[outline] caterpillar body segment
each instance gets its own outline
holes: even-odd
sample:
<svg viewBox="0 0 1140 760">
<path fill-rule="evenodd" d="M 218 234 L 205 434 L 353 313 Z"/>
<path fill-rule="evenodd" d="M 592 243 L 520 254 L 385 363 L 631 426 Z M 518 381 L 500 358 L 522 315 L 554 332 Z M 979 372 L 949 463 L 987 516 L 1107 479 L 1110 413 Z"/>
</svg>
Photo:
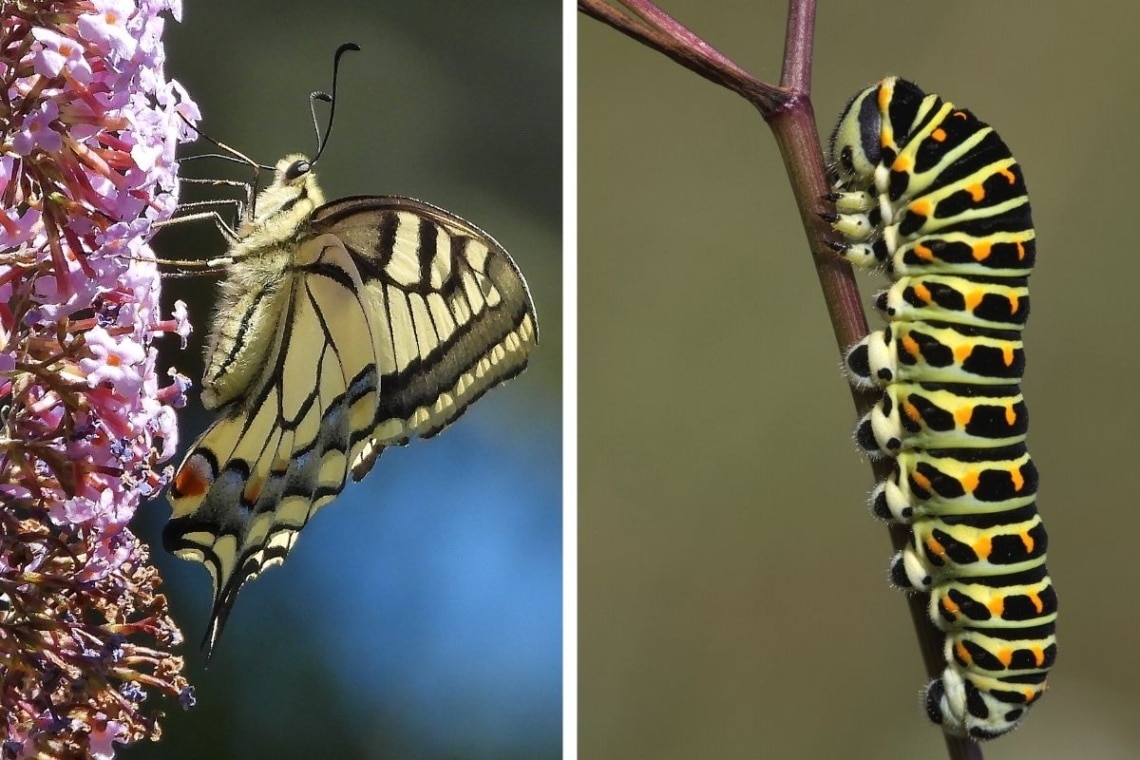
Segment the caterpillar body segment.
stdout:
<svg viewBox="0 0 1140 760">
<path fill-rule="evenodd" d="M 924 274 L 899 277 L 891 288 L 880 294 L 875 301 L 875 307 L 889 319 L 902 322 L 943 322 L 995 330 L 1021 330 L 1029 315 L 1029 302 L 1027 278 L 1021 277 L 1010 279 Z"/>
<path fill-rule="evenodd" d="M 933 585 L 952 579 L 1008 575 L 1037 568 L 1045 555 L 1048 541 L 1042 522 L 1033 503 L 1011 513 L 984 513 L 925 519 L 913 523 L 913 544 L 893 558 L 890 573 L 891 580 L 898 586 L 929 592 Z"/>
<path fill-rule="evenodd" d="M 996 738 L 1016 728 L 1027 710 L 1047 689 L 1045 678 L 1052 661 L 1032 673 L 1021 675 L 988 676 L 977 673 L 977 666 L 960 664 L 956 660 L 951 660 L 955 665 L 946 669 L 941 676 L 927 686 L 924 698 L 927 716 L 949 733 L 961 734 L 955 715 L 987 715 L 987 720 L 970 725 L 969 735 L 978 741 Z"/>
<path fill-rule="evenodd" d="M 898 382 L 883 388 L 881 400 L 860 422 L 856 429 L 856 441 L 868 454 L 885 453 L 893 455 L 904 449 L 991 448 L 1024 442 L 1028 426 L 1028 413 L 1018 385 L 990 386 Z"/>
<path fill-rule="evenodd" d="M 1018 382 L 1023 374 L 1025 362 L 1023 345 L 1019 331 L 1000 331 L 943 323 L 893 321 L 887 329 L 873 332 L 849 351 L 846 358 L 846 365 L 854 383 L 861 386 L 885 386 L 898 382 L 928 382 L 974 384 L 1006 384 Z"/>
<path fill-rule="evenodd" d="M 951 451 L 927 450 L 903 450 L 894 457 L 893 472 L 875 487 L 870 496 L 873 514 L 883 519 L 910 524 L 926 518 L 953 515 L 1010 511 L 1035 503 L 1039 474 L 1023 444 L 999 450 L 960 449 Z"/>
<path fill-rule="evenodd" d="M 1021 333 L 1029 314 L 1028 278 L 1036 262 L 1036 242 L 1022 169 L 996 132 L 969 112 L 906 81 L 891 76 L 855 94 L 841 115 L 830 144 L 836 177 L 834 230 L 843 238 L 832 247 L 854 265 L 882 269 L 894 282 L 874 303 L 889 323 L 848 350 L 844 364 L 853 385 L 880 390 L 879 402 L 856 426 L 856 441 L 866 452 L 892 458 L 892 472 L 871 492 L 872 511 L 881 518 L 906 525 L 910 533 L 909 545 L 891 559 L 890 578 L 900 588 L 930 593 L 930 620 L 945 633 L 946 668 L 925 690 L 927 715 L 948 733 L 988 740 L 1011 730 L 1046 689 L 1046 677 L 1055 660 L 1057 599 L 1045 565 L 1048 539 L 1036 505 L 1038 475 L 1025 446 L 1029 414 L 1019 386 L 1026 365 Z"/>
</svg>

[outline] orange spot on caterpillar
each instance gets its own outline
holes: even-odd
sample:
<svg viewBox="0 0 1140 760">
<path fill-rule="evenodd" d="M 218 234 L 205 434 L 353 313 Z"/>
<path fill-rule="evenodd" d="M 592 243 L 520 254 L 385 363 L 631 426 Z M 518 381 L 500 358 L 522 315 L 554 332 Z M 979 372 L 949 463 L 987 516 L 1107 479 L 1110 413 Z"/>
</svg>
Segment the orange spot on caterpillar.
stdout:
<svg viewBox="0 0 1140 760">
<path fill-rule="evenodd" d="M 1034 593 L 1027 594 L 1028 597 L 1033 604 L 1038 614 L 1043 613 L 1044 605 L 1039 595 L 1040 594 Z"/>
<path fill-rule="evenodd" d="M 947 137 L 946 131 L 940 127 L 937 127 L 931 134 L 931 138 L 936 141 L 940 143 L 945 141 Z"/>
<path fill-rule="evenodd" d="M 947 596 L 943 596 L 939 603 L 943 610 L 955 618 L 960 616 L 960 608 L 954 601 Z"/>
<path fill-rule="evenodd" d="M 1015 353 L 1013 347 L 1009 345 L 1005 345 L 1002 349 L 1003 355 L 1003 360 L 1006 366 L 1010 366 L 1014 363 Z"/>
<path fill-rule="evenodd" d="M 907 418 L 916 423 L 921 423 L 922 419 L 922 415 L 918 408 L 908 401 L 902 404 L 901 407 L 904 414 Z"/>
<path fill-rule="evenodd" d="M 959 641 L 954 644 L 955 654 L 956 658 L 965 665 L 969 665 L 973 664 L 973 660 L 963 642 Z"/>
<path fill-rule="evenodd" d="M 1012 664 L 1013 650 L 1006 648 L 1001 648 L 1001 649 L 994 651 L 993 654 L 1004 667 L 1008 668 Z"/>
<path fill-rule="evenodd" d="M 952 117 L 960 118 L 964 120 L 968 120 L 968 116 L 966 112 L 961 110 L 957 110 L 952 113 Z"/>
<path fill-rule="evenodd" d="M 1010 404 L 1006 406 L 1005 417 L 1007 424 L 1012 427 L 1016 424 L 1017 417 L 1014 405 Z"/>
<path fill-rule="evenodd" d="M 909 211 L 923 217 L 930 217 L 932 212 L 933 207 L 930 201 L 925 199 L 919 199 L 907 206 Z"/>
<path fill-rule="evenodd" d="M 926 285 L 921 282 L 913 286 L 913 291 L 917 298 L 918 298 L 924 303 L 930 304 L 933 299 L 931 292 L 926 286 Z"/>
<path fill-rule="evenodd" d="M 880 111 L 886 113 L 887 111 L 894 92 L 893 84 L 885 83 L 881 85 L 877 94 L 878 98 L 878 104 Z"/>
<path fill-rule="evenodd" d="M 922 244 L 918 244 L 912 249 L 916 257 L 924 261 L 934 261 L 935 258 L 933 250 L 927 246 Z"/>
<path fill-rule="evenodd" d="M 960 345 L 954 349 L 954 355 L 957 361 L 960 365 L 965 363 L 965 362 L 971 355 L 973 348 L 971 345 L 965 344 L 964 345 Z"/>
<path fill-rule="evenodd" d="M 1016 245 L 1018 253 L 1017 256 L 1019 261 L 1023 261 L 1026 255 L 1024 246 L 1022 242 L 1018 241 Z"/>
<path fill-rule="evenodd" d="M 970 193 L 973 202 L 980 203 L 985 197 L 985 192 L 983 184 L 974 184 L 966 187 L 965 190 Z"/>
<path fill-rule="evenodd" d="M 1032 553 L 1035 543 L 1033 538 L 1027 530 L 1019 534 L 1027 553 Z"/>
<path fill-rule="evenodd" d="M 932 536 L 929 536 L 926 541 L 926 546 L 928 553 L 941 558 L 946 558 L 946 550 L 944 546 Z"/>
<path fill-rule="evenodd" d="M 1009 473 L 1015 489 L 1015 491 L 1021 491 L 1025 484 L 1024 478 L 1019 469 L 1011 469 Z"/>
<path fill-rule="evenodd" d="M 1010 311 L 1011 315 L 1016 314 L 1020 311 L 1021 299 L 1020 297 L 1013 295 L 1009 296 L 1010 307 Z"/>
<path fill-rule="evenodd" d="M 957 424 L 961 427 L 967 426 L 972 418 L 974 410 L 973 406 L 968 406 L 959 409 L 955 412 L 954 417 Z"/>
<path fill-rule="evenodd" d="M 986 606 L 994 617 L 1001 618 L 1004 612 L 1005 606 L 1004 601 L 1004 597 L 1000 596 L 995 596 L 991 598 Z"/>
<path fill-rule="evenodd" d="M 973 493 L 978 487 L 981 478 L 976 470 L 967 473 L 959 479 L 959 483 L 967 493 Z"/>
<path fill-rule="evenodd" d="M 984 241 L 979 242 L 974 244 L 972 248 L 973 257 L 976 261 L 981 262 L 989 258 L 992 253 L 992 244 Z"/>
<path fill-rule="evenodd" d="M 988 536 L 983 536 L 976 541 L 972 547 L 975 553 L 980 559 L 984 559 L 988 558 L 992 551 L 992 539 Z"/>
<path fill-rule="evenodd" d="M 923 490 L 928 492 L 932 490 L 932 481 L 919 472 L 916 472 L 911 476 L 917 486 Z"/>
<path fill-rule="evenodd" d="M 902 173 L 910 170 L 912 163 L 908 157 L 902 155 L 898 155 L 891 168 L 892 171 Z"/>
<path fill-rule="evenodd" d="M 1006 168 L 1000 171 L 1001 176 L 1005 177 L 1011 185 L 1015 184 L 1016 180 L 1016 176 L 1010 169 Z"/>
<path fill-rule="evenodd" d="M 1039 647 L 1033 647 L 1029 650 L 1033 653 L 1037 666 L 1039 667 L 1043 666 L 1045 662 L 1045 654 L 1043 648 Z"/>
<path fill-rule="evenodd" d="M 921 351 L 919 344 L 909 335 L 905 335 L 900 342 L 905 352 L 910 356 L 917 357 L 920 355 Z"/>
<path fill-rule="evenodd" d="M 975 311 L 982 301 L 984 297 L 984 291 L 978 290 L 972 290 L 964 294 L 965 305 L 967 310 L 971 312 Z"/>
</svg>

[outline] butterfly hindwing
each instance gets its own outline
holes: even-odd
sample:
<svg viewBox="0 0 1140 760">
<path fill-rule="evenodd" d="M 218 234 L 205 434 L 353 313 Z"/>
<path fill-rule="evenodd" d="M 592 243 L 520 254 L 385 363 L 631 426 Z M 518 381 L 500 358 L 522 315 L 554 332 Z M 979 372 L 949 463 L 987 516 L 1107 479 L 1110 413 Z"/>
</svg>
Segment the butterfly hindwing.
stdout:
<svg viewBox="0 0 1140 760">
<path fill-rule="evenodd" d="M 284 559 L 313 513 L 339 495 L 350 471 L 356 481 L 366 474 L 385 447 L 437 434 L 488 389 L 521 372 L 538 337 L 533 307 L 524 280 L 506 252 L 489 236 L 453 214 L 419 201 L 390 197 L 360 197 L 334 201 L 317 209 L 267 297 L 254 299 L 229 330 L 239 337 L 249 324 L 273 332 L 263 354 L 240 357 L 253 380 L 221 408 L 222 415 L 197 441 L 178 470 L 171 491 L 174 514 L 163 535 L 167 548 L 182 557 L 204 562 L 213 577 L 214 603 L 205 644 L 211 651 L 242 585 Z"/>
</svg>

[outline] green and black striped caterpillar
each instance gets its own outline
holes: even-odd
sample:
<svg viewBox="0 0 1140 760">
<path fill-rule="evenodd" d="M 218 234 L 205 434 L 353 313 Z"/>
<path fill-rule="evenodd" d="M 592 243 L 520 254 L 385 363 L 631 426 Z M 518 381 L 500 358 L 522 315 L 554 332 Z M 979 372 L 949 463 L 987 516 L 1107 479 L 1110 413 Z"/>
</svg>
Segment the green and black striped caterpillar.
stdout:
<svg viewBox="0 0 1140 760">
<path fill-rule="evenodd" d="M 1037 472 L 1026 450 L 1027 411 L 1018 385 L 1025 365 L 1021 333 L 1029 311 L 1027 280 L 1035 261 L 1035 235 L 1022 170 L 999 135 L 971 113 L 892 76 L 857 93 L 846 106 L 831 139 L 831 156 L 836 174 L 834 229 L 844 237 L 833 248 L 852 264 L 884 268 L 894 282 L 874 303 L 890 322 L 847 351 L 846 364 L 853 384 L 881 389 L 881 400 L 858 424 L 855 438 L 866 451 L 893 457 L 893 473 L 875 487 L 870 500 L 876 516 L 909 526 L 911 542 L 892 559 L 890 574 L 897 586 L 930 593 L 930 618 L 945 634 L 946 669 L 925 688 L 924 705 L 930 719 L 952 734 L 987 740 L 1011 730 L 1046 689 L 1046 676 L 1056 657 L 1055 623 L 1057 599 L 1045 567 L 1047 537 L 1036 507 Z"/>
</svg>

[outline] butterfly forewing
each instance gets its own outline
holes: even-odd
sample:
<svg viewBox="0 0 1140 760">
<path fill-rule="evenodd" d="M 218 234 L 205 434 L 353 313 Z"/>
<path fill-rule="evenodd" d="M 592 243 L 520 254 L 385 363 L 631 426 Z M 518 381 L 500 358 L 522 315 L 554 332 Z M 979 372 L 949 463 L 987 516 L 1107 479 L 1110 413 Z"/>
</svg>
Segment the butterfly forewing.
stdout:
<svg viewBox="0 0 1140 760">
<path fill-rule="evenodd" d="M 264 259 L 239 262 L 245 282 L 267 283 L 265 297 L 240 299 L 239 313 L 214 328 L 234 334 L 245 352 L 235 364 L 253 378 L 242 393 L 230 393 L 219 418 L 194 445 L 176 474 L 170 497 L 175 511 L 163 535 L 167 548 L 180 556 L 205 563 L 214 580 L 214 605 L 205 644 L 212 650 L 240 588 L 266 568 L 283 561 L 311 515 L 341 492 L 350 470 L 357 481 L 366 474 L 385 447 L 438 433 L 491 387 L 521 372 L 537 339 L 536 320 L 526 284 L 511 258 L 491 237 L 453 214 L 420 201 L 391 197 L 359 197 L 335 201 L 318 208 L 274 272 L 274 249 Z M 243 340 L 246 330 L 272 330 L 270 340 Z M 227 363 L 212 361 L 224 383 Z"/>
</svg>

